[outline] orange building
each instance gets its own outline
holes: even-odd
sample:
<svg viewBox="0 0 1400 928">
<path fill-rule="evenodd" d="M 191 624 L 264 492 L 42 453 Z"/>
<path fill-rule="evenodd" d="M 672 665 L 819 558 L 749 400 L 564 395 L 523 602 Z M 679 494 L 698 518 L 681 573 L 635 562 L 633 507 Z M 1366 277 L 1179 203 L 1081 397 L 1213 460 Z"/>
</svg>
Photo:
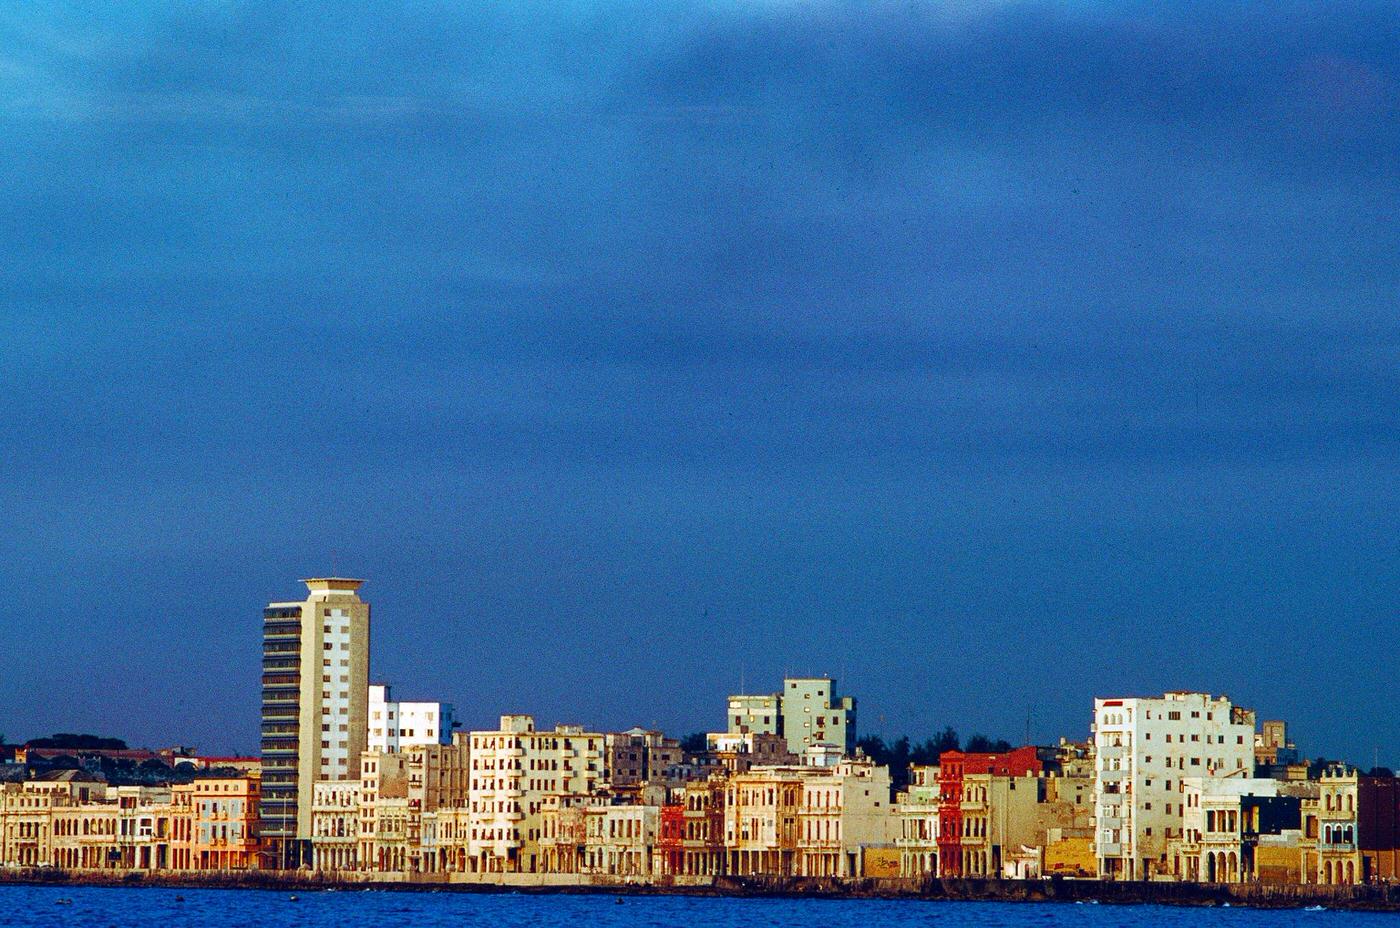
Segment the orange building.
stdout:
<svg viewBox="0 0 1400 928">
<path fill-rule="evenodd" d="M 260 778 L 244 776 L 240 777 L 195 779 L 191 799 L 193 816 L 190 838 L 191 868 L 197 870 L 239 870 L 256 869 L 258 844 L 256 827 L 258 804 L 260 796 Z"/>
</svg>

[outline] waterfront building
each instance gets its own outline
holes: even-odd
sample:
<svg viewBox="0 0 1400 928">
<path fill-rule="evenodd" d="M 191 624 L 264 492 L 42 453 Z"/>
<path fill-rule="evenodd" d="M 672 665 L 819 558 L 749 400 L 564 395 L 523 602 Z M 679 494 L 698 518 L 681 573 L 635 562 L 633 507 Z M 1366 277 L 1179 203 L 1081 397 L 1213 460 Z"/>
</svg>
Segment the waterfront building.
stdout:
<svg viewBox="0 0 1400 928">
<path fill-rule="evenodd" d="M 391 686 L 384 684 L 370 684 L 367 689 L 368 697 L 367 715 L 368 723 L 366 746 L 369 750 L 396 751 L 413 746 L 433 744 L 446 745 L 451 743 L 454 724 L 454 708 L 452 704 L 441 702 L 416 702 L 393 700 Z"/>
<path fill-rule="evenodd" d="M 359 814 L 357 860 L 362 869 L 379 872 L 434 873 L 448 865 L 447 847 L 441 843 L 437 811 L 465 807 L 469 798 L 469 751 L 467 739 L 459 733 L 450 744 L 422 744 L 395 751 L 369 750 L 362 755 L 358 797 Z M 431 847 L 425 843 L 425 828 L 432 833 Z"/>
<path fill-rule="evenodd" d="M 358 844 L 360 824 L 360 781 L 319 781 L 313 787 L 313 870 L 330 874 L 353 872 L 359 869 Z"/>
<path fill-rule="evenodd" d="M 877 765 L 862 757 L 845 760 L 830 766 L 812 767 L 802 781 L 802 796 L 798 812 L 795 871 L 798 876 L 853 877 L 864 875 L 865 855 L 868 849 L 894 847 L 900 823 L 891 804 L 891 781 L 888 767 Z"/>
<path fill-rule="evenodd" d="M 303 602 L 271 603 L 264 609 L 261 760 L 263 775 L 258 822 L 265 867 L 278 870 L 311 864 L 313 788 L 319 780 L 356 780 L 359 776 L 359 759 L 366 746 L 370 606 L 357 595 L 362 580 L 339 578 L 305 579 L 309 594 Z"/>
<path fill-rule="evenodd" d="M 541 814 L 546 796 L 554 795 L 589 796 L 600 786 L 604 776 L 604 734 L 586 731 L 581 726 L 560 725 L 551 731 L 537 731 L 532 715 L 504 715 L 497 731 L 471 731 L 469 804 L 471 819 L 466 858 L 471 872 L 536 872 L 540 867 Z"/>
<path fill-rule="evenodd" d="M 1097 761 L 1095 785 L 1097 871 L 1101 879 L 1124 880 L 1148 879 L 1172 873 L 1167 857 L 1167 842 L 1182 837 L 1184 778 L 1248 778 L 1253 776 L 1255 713 L 1233 705 L 1227 697 L 1188 692 L 1172 692 L 1157 698 L 1095 699 L 1093 727 Z"/>
<path fill-rule="evenodd" d="M 656 805 L 597 803 L 584 806 L 585 843 L 582 856 L 581 872 L 642 881 L 649 879 L 653 869 L 653 856 L 659 829 L 660 809 Z"/>
<path fill-rule="evenodd" d="M 1186 777 L 1182 782 L 1183 826 L 1181 835 L 1167 843 L 1174 877 L 1190 882 L 1253 882 L 1261 879 L 1260 842 L 1266 835 L 1281 839 L 1292 832 L 1294 848 L 1302 831 L 1302 800 L 1308 784 L 1288 784 L 1272 779 Z M 1265 843 L 1264 858 L 1272 856 L 1269 848 L 1286 847 L 1288 842 Z"/>
<path fill-rule="evenodd" d="M 584 873 L 586 851 L 588 840 L 585 814 L 588 808 L 609 802 L 606 796 L 596 793 L 589 795 L 552 794 L 543 797 L 540 815 L 540 870 L 549 873 Z"/>
<path fill-rule="evenodd" d="M 202 871 L 223 871 L 256 869 L 258 865 L 257 819 L 261 785 L 259 777 L 241 776 L 237 777 L 205 777 L 194 780 L 189 798 L 192 815 L 190 835 L 190 869 Z"/>
<path fill-rule="evenodd" d="M 725 821 L 726 782 L 723 773 L 703 780 L 686 783 L 673 791 L 673 805 L 663 808 L 662 836 L 658 838 L 663 850 L 660 872 L 679 877 L 711 877 L 726 872 Z M 673 823 L 679 810 L 679 836 L 667 831 L 667 816 Z"/>
<path fill-rule="evenodd" d="M 798 833 L 797 823 L 804 796 L 803 779 L 813 768 L 787 767 L 754 767 L 744 773 L 732 775 L 726 783 L 724 806 L 725 825 L 724 842 L 727 856 L 726 873 L 739 876 L 763 875 L 788 876 L 794 875 Z"/>
<path fill-rule="evenodd" d="M 1320 795 L 1317 810 L 1316 867 L 1317 881 L 1326 884 L 1352 884 L 1362 882 L 1392 882 L 1400 878 L 1400 780 L 1393 776 L 1362 775 L 1356 768 L 1340 764 L 1325 769 L 1319 782 Z"/>
<path fill-rule="evenodd" d="M 897 796 L 896 815 L 900 827 L 895 842 L 900 851 L 900 876 L 908 878 L 925 878 L 938 876 L 940 872 L 938 856 L 941 788 L 939 782 L 939 766 L 915 766 L 909 768 L 909 786 Z"/>
</svg>

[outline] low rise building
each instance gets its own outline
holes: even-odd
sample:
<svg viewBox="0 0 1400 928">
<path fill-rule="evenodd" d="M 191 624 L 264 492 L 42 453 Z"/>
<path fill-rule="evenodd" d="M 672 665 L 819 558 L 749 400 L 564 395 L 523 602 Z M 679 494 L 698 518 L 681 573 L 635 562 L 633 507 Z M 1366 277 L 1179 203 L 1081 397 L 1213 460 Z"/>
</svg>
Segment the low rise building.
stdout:
<svg viewBox="0 0 1400 928">
<path fill-rule="evenodd" d="M 1302 817 L 1302 795 L 1286 795 L 1289 784 L 1270 779 L 1243 778 L 1235 779 L 1188 777 L 1183 780 L 1182 800 L 1184 807 L 1182 835 L 1167 844 L 1174 877 L 1193 882 L 1251 882 L 1260 879 L 1257 850 L 1263 836 L 1277 839 L 1268 846 L 1279 847 L 1286 834 L 1301 835 Z"/>
<path fill-rule="evenodd" d="M 900 851 L 900 875 L 904 877 L 921 878 L 937 877 L 939 873 L 939 834 L 941 795 L 938 766 L 912 766 L 909 771 L 910 781 L 906 790 L 899 795 L 895 811 L 899 822 L 899 833 L 895 842 Z"/>
<path fill-rule="evenodd" d="M 1183 833 L 1182 781 L 1187 778 L 1249 778 L 1253 775 L 1255 713 L 1232 704 L 1228 697 L 1189 692 L 1170 692 L 1159 698 L 1095 699 L 1093 731 L 1095 735 L 1097 764 L 1095 784 L 1097 870 L 1101 879 L 1134 880 L 1171 875 L 1166 844 Z"/>
</svg>

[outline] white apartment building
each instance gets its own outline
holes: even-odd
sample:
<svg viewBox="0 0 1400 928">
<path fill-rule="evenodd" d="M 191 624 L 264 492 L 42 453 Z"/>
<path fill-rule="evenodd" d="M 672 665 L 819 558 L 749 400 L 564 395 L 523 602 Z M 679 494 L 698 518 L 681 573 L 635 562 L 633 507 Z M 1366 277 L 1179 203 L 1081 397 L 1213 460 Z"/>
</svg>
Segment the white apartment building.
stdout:
<svg viewBox="0 0 1400 928">
<path fill-rule="evenodd" d="M 391 687 L 386 684 L 371 684 L 368 688 L 367 750 L 395 752 L 408 747 L 433 744 L 448 745 L 452 740 L 454 706 L 448 703 L 396 701 L 392 699 Z"/>
<path fill-rule="evenodd" d="M 1182 838 L 1186 778 L 1253 777 L 1255 716 L 1253 711 L 1233 706 L 1228 697 L 1189 692 L 1171 692 L 1157 698 L 1096 698 L 1093 728 L 1097 757 L 1095 775 L 1095 851 L 1100 879 L 1125 880 L 1147 879 L 1171 872 L 1167 862 L 1167 841 Z"/>
<path fill-rule="evenodd" d="M 536 872 L 540 865 L 541 812 L 547 797 L 557 795 L 589 796 L 604 779 L 604 734 L 584 731 L 580 726 L 559 725 L 553 731 L 536 731 L 532 715 L 503 715 L 498 731 L 473 731 L 470 735 L 470 757 L 468 863 L 471 872 Z"/>
</svg>

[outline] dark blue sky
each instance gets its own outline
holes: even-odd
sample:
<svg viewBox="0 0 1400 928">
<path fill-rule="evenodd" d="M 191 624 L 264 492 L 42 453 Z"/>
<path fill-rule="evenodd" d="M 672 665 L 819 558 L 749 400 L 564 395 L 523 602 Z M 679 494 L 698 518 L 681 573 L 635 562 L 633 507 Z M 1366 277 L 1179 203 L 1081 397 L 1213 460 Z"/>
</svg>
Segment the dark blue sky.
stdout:
<svg viewBox="0 0 1400 928">
<path fill-rule="evenodd" d="M 364 577 L 375 615 L 374 671 L 406 695 L 452 699 L 471 726 L 510 710 L 610 727 L 656 723 L 678 733 L 720 725 L 726 692 L 775 687 L 782 672 L 833 673 L 861 702 L 861 729 L 922 735 L 945 725 L 1019 739 L 1031 705 L 1035 738 L 1085 735 L 1093 695 L 1207 688 L 1291 721 L 1305 751 L 1400 762 L 1400 718 L 1391 706 L 1400 640 L 1400 305 L 1400 14 L 1394 4 L 883 2 L 416 4 L 393 12 L 286 3 L 156 4 L 125 1 L 0 12 L 0 729 L 13 739 L 75 728 L 221 751 L 255 748 L 261 605 L 299 594 L 298 578 L 332 571 Z"/>
</svg>

